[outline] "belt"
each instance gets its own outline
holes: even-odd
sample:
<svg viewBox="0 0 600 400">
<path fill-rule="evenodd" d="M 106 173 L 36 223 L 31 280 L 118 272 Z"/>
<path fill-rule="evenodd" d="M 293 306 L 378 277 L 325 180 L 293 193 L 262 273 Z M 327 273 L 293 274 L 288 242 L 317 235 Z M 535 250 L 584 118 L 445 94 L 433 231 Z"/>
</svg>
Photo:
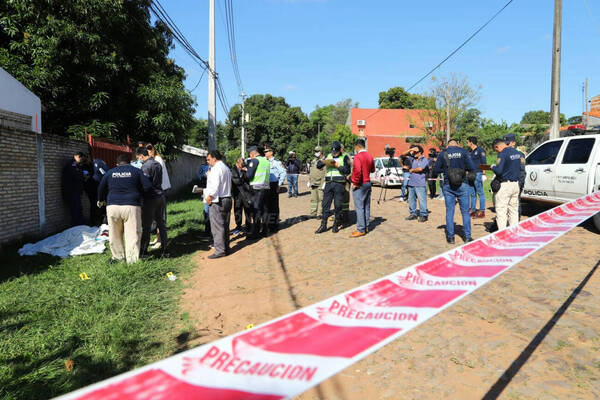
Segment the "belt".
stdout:
<svg viewBox="0 0 600 400">
<path fill-rule="evenodd" d="M 517 180 L 501 180 L 501 183 L 509 182 L 513 182 L 517 183 L 519 181 Z"/>
</svg>

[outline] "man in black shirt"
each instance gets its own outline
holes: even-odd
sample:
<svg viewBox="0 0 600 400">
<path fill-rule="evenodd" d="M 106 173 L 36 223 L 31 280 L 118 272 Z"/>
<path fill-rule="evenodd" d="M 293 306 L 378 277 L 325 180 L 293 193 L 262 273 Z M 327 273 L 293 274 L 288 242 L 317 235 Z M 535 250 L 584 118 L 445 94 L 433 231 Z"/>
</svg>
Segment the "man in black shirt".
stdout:
<svg viewBox="0 0 600 400">
<path fill-rule="evenodd" d="M 235 166 L 231 167 L 232 181 L 232 194 L 234 201 L 234 214 L 236 227 L 233 233 L 235 235 L 245 231 L 248 233 L 251 227 L 251 223 L 249 218 L 251 218 L 252 196 L 250 192 L 250 186 L 244 170 L 244 160 L 241 156 L 237 158 Z M 245 214 L 245 230 L 242 224 L 243 218 L 243 214 Z"/>
<path fill-rule="evenodd" d="M 162 257 L 168 257 L 167 246 L 167 230 L 165 218 L 166 212 L 166 200 L 162 188 L 162 166 L 149 155 L 146 148 L 138 148 L 136 151 L 137 158 L 143 163 L 141 169 L 142 173 L 151 181 L 152 186 L 150 190 L 144 194 L 144 203 L 142 209 L 142 227 L 143 231 L 142 235 L 140 253 L 141 257 L 147 255 L 147 250 L 150 240 L 152 221 L 156 222 L 162 245 Z"/>
</svg>

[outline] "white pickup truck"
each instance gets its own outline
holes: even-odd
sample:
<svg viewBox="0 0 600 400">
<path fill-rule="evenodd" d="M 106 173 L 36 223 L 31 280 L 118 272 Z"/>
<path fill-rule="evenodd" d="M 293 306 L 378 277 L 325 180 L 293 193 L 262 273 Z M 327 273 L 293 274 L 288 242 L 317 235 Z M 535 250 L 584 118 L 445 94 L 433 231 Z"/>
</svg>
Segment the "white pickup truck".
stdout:
<svg viewBox="0 0 600 400">
<path fill-rule="evenodd" d="M 392 158 L 390 163 L 390 157 L 374 157 L 375 172 L 370 174 L 370 179 L 373 185 L 396 186 L 402 186 L 402 167 L 397 156 Z"/>
<path fill-rule="evenodd" d="M 600 190 L 600 134 L 595 134 L 566 137 L 547 141 L 535 148 L 526 158 L 526 177 L 525 184 L 522 194 L 522 199 L 530 202 L 563 203 Z M 596 228 L 600 231 L 600 213 L 592 217 Z"/>
</svg>

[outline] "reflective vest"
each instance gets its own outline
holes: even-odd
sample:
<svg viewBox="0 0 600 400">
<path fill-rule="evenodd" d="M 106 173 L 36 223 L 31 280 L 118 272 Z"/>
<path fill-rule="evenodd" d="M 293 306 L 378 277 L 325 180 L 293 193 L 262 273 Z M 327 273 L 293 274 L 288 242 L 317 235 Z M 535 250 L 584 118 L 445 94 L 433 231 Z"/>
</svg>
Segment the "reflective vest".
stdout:
<svg viewBox="0 0 600 400">
<path fill-rule="evenodd" d="M 254 159 L 258 160 L 258 165 L 254 175 L 250 183 L 251 186 L 255 189 L 269 189 L 270 187 L 269 181 L 270 173 L 270 164 L 268 160 L 264 157 L 257 157 Z"/>
<path fill-rule="evenodd" d="M 340 172 L 338 168 L 334 167 L 326 166 L 326 181 L 336 181 L 345 182 L 346 178 Z M 331 153 L 325 159 L 334 159 L 342 168 L 344 165 L 344 160 L 347 154 L 342 152 L 338 157 L 334 157 Z"/>
</svg>

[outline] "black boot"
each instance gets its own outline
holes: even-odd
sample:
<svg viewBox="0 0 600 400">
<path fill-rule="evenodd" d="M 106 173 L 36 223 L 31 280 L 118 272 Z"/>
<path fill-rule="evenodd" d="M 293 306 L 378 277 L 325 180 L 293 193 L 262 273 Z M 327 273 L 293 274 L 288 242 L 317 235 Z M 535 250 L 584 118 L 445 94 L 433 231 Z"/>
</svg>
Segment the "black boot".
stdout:
<svg viewBox="0 0 600 400">
<path fill-rule="evenodd" d="M 333 225 L 332 230 L 333 233 L 337 233 L 339 230 L 340 224 L 341 226 L 340 220 L 336 218 Z"/>
<path fill-rule="evenodd" d="M 326 231 L 327 229 L 327 219 L 325 218 L 323 218 L 321 224 L 317 230 L 314 232 L 317 234 L 319 234 Z"/>
</svg>

